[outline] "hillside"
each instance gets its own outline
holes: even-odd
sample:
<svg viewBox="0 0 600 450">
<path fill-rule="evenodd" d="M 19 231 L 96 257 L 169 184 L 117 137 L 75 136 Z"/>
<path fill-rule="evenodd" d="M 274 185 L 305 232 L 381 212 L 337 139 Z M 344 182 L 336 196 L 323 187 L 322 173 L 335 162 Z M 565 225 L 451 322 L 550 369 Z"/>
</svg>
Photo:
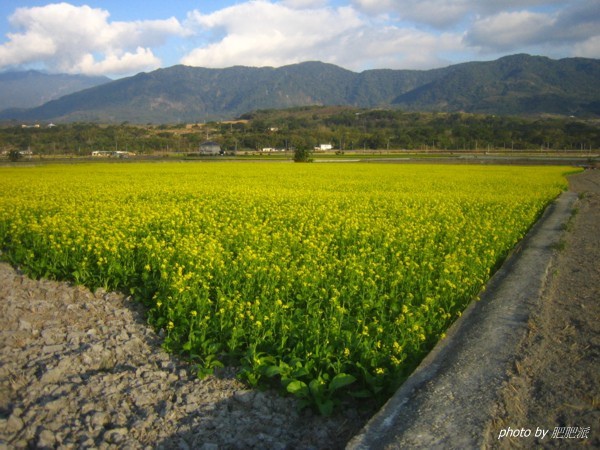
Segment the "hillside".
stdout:
<svg viewBox="0 0 600 450">
<path fill-rule="evenodd" d="M 398 96 L 392 103 L 397 106 L 412 110 L 445 111 L 466 111 L 476 113 L 501 114 L 535 114 L 546 113 L 567 115 L 576 114 L 600 115 L 600 61 L 592 59 L 572 58 L 555 61 L 542 57 L 533 57 L 526 55 L 514 55 L 490 62 L 473 62 L 454 66 L 440 77 L 416 89 Z"/>
<path fill-rule="evenodd" d="M 0 119 L 70 121 L 154 123 L 199 122 L 237 117 L 241 114 L 260 109 L 275 109 L 311 105 L 344 105 L 364 108 L 383 107 L 414 111 L 467 112 L 512 115 L 538 115 L 547 113 L 563 115 L 600 116 L 600 60 L 579 58 L 556 60 L 525 55 L 512 55 L 495 61 L 465 63 L 427 71 L 401 70 L 371 70 L 357 73 L 329 64 L 318 62 L 308 62 L 276 68 L 233 67 L 222 69 L 212 69 L 175 66 L 118 80 L 68 95 L 26 111 L 2 111 Z"/>
<path fill-rule="evenodd" d="M 53 74 L 48 74 L 33 70 L 28 71 L 8 72 L 0 73 L 0 109 L 19 108 L 31 108 L 39 106 L 47 102 L 78 91 L 106 83 L 112 81 L 106 77 L 93 77 L 81 75 Z"/>
</svg>

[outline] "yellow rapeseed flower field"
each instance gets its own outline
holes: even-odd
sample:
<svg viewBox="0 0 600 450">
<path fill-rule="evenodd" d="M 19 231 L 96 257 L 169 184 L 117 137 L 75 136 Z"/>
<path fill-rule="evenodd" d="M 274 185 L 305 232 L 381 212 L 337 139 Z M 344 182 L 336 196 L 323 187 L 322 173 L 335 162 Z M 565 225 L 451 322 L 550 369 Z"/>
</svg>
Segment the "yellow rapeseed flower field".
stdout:
<svg viewBox="0 0 600 450">
<path fill-rule="evenodd" d="M 277 377 L 287 389 L 328 414 L 341 391 L 364 396 L 391 392 L 413 369 L 482 288 L 496 268 L 554 198 L 566 188 L 565 167 L 452 166 L 418 165 L 241 163 L 154 163 L 67 165 L 0 168 L 0 246 L 2 258 L 20 266 L 32 276 L 69 280 L 89 286 L 125 290 L 149 306 L 149 322 L 165 331 L 165 347 L 195 359 L 201 374 L 225 362 L 242 366 L 241 375 L 252 384 Z"/>
</svg>

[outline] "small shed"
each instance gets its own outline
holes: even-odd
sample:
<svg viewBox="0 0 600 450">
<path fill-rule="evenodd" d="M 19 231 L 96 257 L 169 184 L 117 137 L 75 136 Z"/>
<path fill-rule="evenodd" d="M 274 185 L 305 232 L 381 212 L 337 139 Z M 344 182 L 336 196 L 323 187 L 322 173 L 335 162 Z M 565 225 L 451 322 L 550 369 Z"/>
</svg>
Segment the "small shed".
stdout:
<svg viewBox="0 0 600 450">
<path fill-rule="evenodd" d="M 205 155 L 217 155 L 221 153 L 221 149 L 220 145 L 216 142 L 212 141 L 207 141 L 200 144 L 200 154 Z"/>
</svg>

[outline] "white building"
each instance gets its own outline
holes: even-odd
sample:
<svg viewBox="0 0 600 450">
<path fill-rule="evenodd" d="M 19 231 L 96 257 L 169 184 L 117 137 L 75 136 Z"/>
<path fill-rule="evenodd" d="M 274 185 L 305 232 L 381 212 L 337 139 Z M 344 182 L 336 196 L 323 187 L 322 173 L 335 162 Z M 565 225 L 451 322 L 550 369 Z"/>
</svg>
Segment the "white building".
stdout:
<svg viewBox="0 0 600 450">
<path fill-rule="evenodd" d="M 200 146 L 200 154 L 205 155 L 217 155 L 221 153 L 221 149 L 220 145 L 216 142 L 212 141 L 205 141 L 207 142 L 203 142 Z"/>
</svg>

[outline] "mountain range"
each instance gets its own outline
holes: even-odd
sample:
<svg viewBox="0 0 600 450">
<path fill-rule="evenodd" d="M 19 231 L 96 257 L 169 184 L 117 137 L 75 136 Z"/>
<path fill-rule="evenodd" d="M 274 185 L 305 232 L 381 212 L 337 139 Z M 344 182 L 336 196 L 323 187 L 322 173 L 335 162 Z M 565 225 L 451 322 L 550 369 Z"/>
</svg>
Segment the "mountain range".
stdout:
<svg viewBox="0 0 600 450">
<path fill-rule="evenodd" d="M 334 65 L 320 62 L 307 62 L 275 68 L 267 67 L 258 68 L 238 66 L 221 69 L 175 66 L 103 83 L 47 102 L 40 106 L 26 109 L 8 109 L 0 112 L 0 119 L 6 120 L 67 122 L 76 121 L 111 123 L 168 123 L 231 119 L 249 111 L 312 105 L 346 105 L 364 108 L 392 108 L 410 111 L 438 111 L 514 115 L 556 114 L 561 115 L 600 116 L 600 60 L 583 58 L 550 59 L 545 57 L 520 54 L 485 62 L 469 62 L 431 70 L 401 70 L 379 69 L 356 73 Z M 0 99 L 4 89 L 0 79 Z"/>
<path fill-rule="evenodd" d="M 33 70 L 19 72 L 10 72 L 0 73 L 0 109 L 17 108 L 33 108 L 66 95 L 112 81 L 110 78 L 101 76 L 95 77 L 80 75 L 56 74 L 49 74 Z"/>
</svg>

